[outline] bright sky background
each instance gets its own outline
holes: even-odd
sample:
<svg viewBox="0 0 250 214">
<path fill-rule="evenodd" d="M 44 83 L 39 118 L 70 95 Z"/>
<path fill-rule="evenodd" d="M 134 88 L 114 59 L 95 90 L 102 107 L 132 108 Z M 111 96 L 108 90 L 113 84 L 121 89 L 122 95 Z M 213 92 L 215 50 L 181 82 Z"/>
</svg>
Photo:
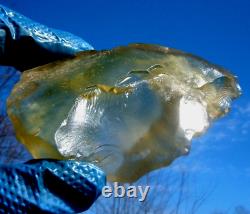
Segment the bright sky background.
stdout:
<svg viewBox="0 0 250 214">
<path fill-rule="evenodd" d="M 228 116 L 214 124 L 207 134 L 193 143 L 192 150 L 188 157 L 180 158 L 170 168 L 175 171 L 180 165 L 195 174 L 197 181 L 196 185 L 203 187 L 212 183 L 216 185 L 215 190 L 200 213 L 210 213 L 215 209 L 227 211 L 232 210 L 237 205 L 243 205 L 250 209 L 250 116 L 250 76 L 249 72 L 250 56 L 250 0 L 244 0 L 196 0 L 183 1 L 155 0 L 128 0 L 124 1 L 112 0 L 77 0 L 66 1 L 58 0 L 24 0 L 20 1 L 10 0 L 0 0 L 1 3 L 45 25 L 73 33 L 85 39 L 97 49 L 108 49 L 118 45 L 124 45 L 137 42 L 159 44 L 179 49 L 199 55 L 212 62 L 220 65 L 230 70 L 239 77 L 239 81 L 243 91 L 242 97 L 234 103 L 232 111 Z"/>
</svg>

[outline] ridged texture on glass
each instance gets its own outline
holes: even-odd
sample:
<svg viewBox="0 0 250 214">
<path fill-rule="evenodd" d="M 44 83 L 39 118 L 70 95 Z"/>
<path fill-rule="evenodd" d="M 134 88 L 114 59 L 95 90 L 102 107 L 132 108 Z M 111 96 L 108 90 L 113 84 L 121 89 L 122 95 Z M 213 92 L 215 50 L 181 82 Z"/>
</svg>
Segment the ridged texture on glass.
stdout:
<svg viewBox="0 0 250 214">
<path fill-rule="evenodd" d="M 79 159 L 93 163 L 101 167 L 107 174 L 110 180 L 125 182 L 131 182 L 150 171 L 170 164 L 174 159 L 189 152 L 191 139 L 204 132 L 212 121 L 228 112 L 232 100 L 240 95 L 240 89 L 234 76 L 222 68 L 212 64 L 198 57 L 176 50 L 154 45 L 135 44 L 125 47 L 119 47 L 109 51 L 90 51 L 84 52 L 69 60 L 59 61 L 24 72 L 21 80 L 15 87 L 8 101 L 8 113 L 14 125 L 18 139 L 28 148 L 35 158 L 44 158 Z"/>
</svg>

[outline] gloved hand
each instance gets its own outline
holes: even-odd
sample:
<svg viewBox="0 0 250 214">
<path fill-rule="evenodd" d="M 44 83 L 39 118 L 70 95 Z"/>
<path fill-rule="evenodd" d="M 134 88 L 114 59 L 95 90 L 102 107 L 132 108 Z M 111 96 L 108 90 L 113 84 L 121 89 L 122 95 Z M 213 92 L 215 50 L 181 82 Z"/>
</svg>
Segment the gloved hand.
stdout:
<svg viewBox="0 0 250 214">
<path fill-rule="evenodd" d="M 0 165 L 0 213 L 73 213 L 87 210 L 100 194 L 102 188 L 105 184 L 106 180 L 104 173 L 94 165 L 78 161 L 66 160 L 33 160 L 22 164 Z M 3 65 L 13 66 L 21 71 L 34 67 L 59 59 L 70 56 L 79 51 L 93 49 L 90 45 L 81 39 L 68 33 L 50 29 L 33 21 L 5 7 L 0 6 L 0 64 Z M 5 136 L 1 130 L 4 125 L 10 126 L 6 111 L 6 100 L 12 88 L 19 78 L 20 73 L 2 65 L 0 68 L 0 143 L 5 144 L 5 138 L 1 142 L 1 136 Z"/>
<path fill-rule="evenodd" d="M 37 66 L 42 65 L 55 60 L 70 56 L 79 51 L 86 50 L 90 50 L 94 48 L 86 42 L 80 38 L 69 33 L 52 29 L 40 24 L 35 22 L 7 8 L 0 5 L 0 65 L 10 65 L 15 67 L 19 70 L 26 70 Z"/>
</svg>

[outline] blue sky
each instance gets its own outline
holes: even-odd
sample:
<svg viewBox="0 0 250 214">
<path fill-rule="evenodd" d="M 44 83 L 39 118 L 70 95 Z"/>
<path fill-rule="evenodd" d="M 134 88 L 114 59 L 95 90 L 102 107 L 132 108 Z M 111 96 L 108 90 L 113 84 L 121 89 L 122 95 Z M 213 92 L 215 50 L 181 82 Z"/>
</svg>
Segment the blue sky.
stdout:
<svg viewBox="0 0 250 214">
<path fill-rule="evenodd" d="M 203 57 L 230 70 L 239 77 L 239 81 L 243 91 L 241 98 L 234 103 L 231 113 L 213 126 L 204 137 L 194 141 L 191 153 L 188 157 L 178 159 L 169 170 L 174 170 L 180 167 L 185 168 L 195 175 L 198 188 L 214 183 L 216 187 L 203 209 L 201 213 L 210 213 L 214 210 L 233 210 L 233 207 L 240 204 L 250 208 L 250 131 L 250 76 L 249 72 L 250 54 L 250 1 L 246 0 L 231 1 L 227 0 L 192 0 L 186 1 L 150 0 L 128 0 L 124 1 L 78 0 L 65 1 L 59 0 L 24 0 L 20 1 L 10 0 L 0 0 L 1 3 L 39 22 L 51 27 L 71 32 L 85 39 L 97 49 L 108 49 L 120 45 L 138 42 L 159 44 L 187 51 Z"/>
</svg>

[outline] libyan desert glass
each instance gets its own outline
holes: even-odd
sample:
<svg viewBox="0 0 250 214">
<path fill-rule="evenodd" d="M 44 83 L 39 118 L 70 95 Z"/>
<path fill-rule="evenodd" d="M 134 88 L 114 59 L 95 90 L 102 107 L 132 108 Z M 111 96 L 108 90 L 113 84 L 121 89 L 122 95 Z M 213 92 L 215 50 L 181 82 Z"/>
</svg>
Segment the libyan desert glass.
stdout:
<svg viewBox="0 0 250 214">
<path fill-rule="evenodd" d="M 76 159 L 91 162 L 99 166 L 107 173 L 109 180 L 123 182 L 132 182 L 152 170 L 168 165 L 178 157 L 189 152 L 191 139 L 205 131 L 213 120 L 228 112 L 232 100 L 240 95 L 240 89 L 234 76 L 222 68 L 212 64 L 198 57 L 173 49 L 154 45 L 135 44 L 125 47 L 120 47 L 107 51 L 85 51 L 73 58 L 53 63 L 24 72 L 20 81 L 15 87 L 8 101 L 8 113 L 14 125 L 17 138 L 25 145 L 35 158 L 45 158 Z"/>
</svg>

